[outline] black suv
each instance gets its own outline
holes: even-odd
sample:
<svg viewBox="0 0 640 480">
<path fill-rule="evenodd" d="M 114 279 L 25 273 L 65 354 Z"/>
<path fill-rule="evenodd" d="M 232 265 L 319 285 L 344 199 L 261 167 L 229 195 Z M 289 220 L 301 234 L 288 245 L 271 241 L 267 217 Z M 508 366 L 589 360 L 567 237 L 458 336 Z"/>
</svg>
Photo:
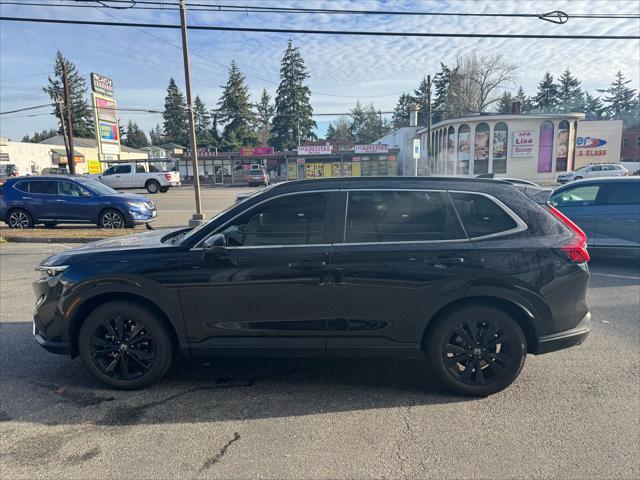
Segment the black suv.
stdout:
<svg viewBox="0 0 640 480">
<path fill-rule="evenodd" d="M 590 315 L 585 296 L 589 277 L 585 237 L 581 230 L 546 202 L 549 191 L 500 181 L 471 179 L 379 177 L 296 181 L 267 187 L 197 228 L 159 231 L 93 243 L 52 256 L 37 267 L 43 277 L 34 284 L 37 301 L 34 323 L 35 339 L 49 351 L 79 356 L 88 370 L 101 381 L 115 388 L 132 389 L 143 387 L 163 377 L 177 351 L 189 355 L 262 356 L 373 356 L 426 357 L 434 373 L 450 389 L 466 395 L 488 395 L 505 388 L 518 377 L 527 353 L 540 354 L 581 343 L 589 333 Z"/>
</svg>

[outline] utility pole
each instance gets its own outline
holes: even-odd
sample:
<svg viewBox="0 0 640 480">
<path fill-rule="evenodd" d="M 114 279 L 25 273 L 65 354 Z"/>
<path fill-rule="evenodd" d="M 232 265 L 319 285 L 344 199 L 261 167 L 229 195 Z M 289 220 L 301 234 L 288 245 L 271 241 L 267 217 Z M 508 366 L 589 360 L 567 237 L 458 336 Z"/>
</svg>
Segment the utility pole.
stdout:
<svg viewBox="0 0 640 480">
<path fill-rule="evenodd" d="M 65 149 L 65 153 L 69 151 L 68 140 L 66 128 L 66 123 L 64 113 L 64 108 L 63 101 L 60 97 L 56 96 L 55 101 L 57 105 L 61 121 L 62 130 Z"/>
<path fill-rule="evenodd" d="M 192 154 L 192 164 L 194 180 L 195 206 L 196 211 L 189 222 L 189 226 L 196 226 L 202 223 L 204 219 L 201 206 L 199 171 L 196 134 L 194 120 L 191 90 L 190 71 L 186 17 L 185 0 L 179 0 L 182 39 L 183 55 L 188 113 L 190 132 L 190 143 Z"/>
<path fill-rule="evenodd" d="M 431 86 L 432 84 L 431 75 L 428 75 L 427 78 L 427 134 L 427 152 L 425 169 L 427 172 L 430 163 L 431 147 L 431 131 L 432 117 L 431 94 Z"/>
<path fill-rule="evenodd" d="M 74 149 L 73 130 L 72 117 L 70 93 L 69 89 L 68 78 L 67 64 L 63 61 L 63 86 L 64 100 L 66 112 L 67 129 L 66 134 L 68 139 L 65 143 L 67 148 L 67 156 L 69 172 L 72 174 L 76 174 L 75 164 Z M 65 120 L 63 115 L 62 121 L 63 125 L 63 134 L 64 132 L 64 124 Z"/>
</svg>

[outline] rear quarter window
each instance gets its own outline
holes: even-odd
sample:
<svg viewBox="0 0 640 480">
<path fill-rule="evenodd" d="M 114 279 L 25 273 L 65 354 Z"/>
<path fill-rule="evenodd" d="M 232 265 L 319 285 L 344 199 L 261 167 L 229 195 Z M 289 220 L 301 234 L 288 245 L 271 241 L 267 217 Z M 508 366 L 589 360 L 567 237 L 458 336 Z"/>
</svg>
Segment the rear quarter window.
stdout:
<svg viewBox="0 0 640 480">
<path fill-rule="evenodd" d="M 494 201 L 488 197 L 482 195 L 470 193 L 459 193 L 451 192 L 450 194 L 457 212 L 465 230 L 469 238 L 474 238 L 503 233 L 508 232 L 517 228 L 518 224 L 505 210 Z"/>
<path fill-rule="evenodd" d="M 24 181 L 20 181 L 22 182 L 17 182 L 14 186 L 15 189 L 20 191 L 23 192 L 29 192 L 29 183 L 31 182 Z"/>
</svg>

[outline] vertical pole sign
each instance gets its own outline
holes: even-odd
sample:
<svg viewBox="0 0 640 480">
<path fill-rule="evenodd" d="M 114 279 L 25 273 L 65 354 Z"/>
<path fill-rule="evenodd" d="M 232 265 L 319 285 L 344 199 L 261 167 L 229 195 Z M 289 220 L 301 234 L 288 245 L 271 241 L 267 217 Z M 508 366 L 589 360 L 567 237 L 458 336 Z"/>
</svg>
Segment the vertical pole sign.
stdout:
<svg viewBox="0 0 640 480">
<path fill-rule="evenodd" d="M 107 160 L 113 160 L 118 159 L 120 152 L 120 140 L 119 125 L 116 104 L 114 97 L 113 83 L 111 79 L 96 73 L 91 73 L 92 100 L 96 129 L 96 136 L 98 144 L 98 155 L 99 157 L 97 162 L 89 160 L 88 165 L 89 173 L 101 173 L 102 169 L 100 162 Z"/>
</svg>

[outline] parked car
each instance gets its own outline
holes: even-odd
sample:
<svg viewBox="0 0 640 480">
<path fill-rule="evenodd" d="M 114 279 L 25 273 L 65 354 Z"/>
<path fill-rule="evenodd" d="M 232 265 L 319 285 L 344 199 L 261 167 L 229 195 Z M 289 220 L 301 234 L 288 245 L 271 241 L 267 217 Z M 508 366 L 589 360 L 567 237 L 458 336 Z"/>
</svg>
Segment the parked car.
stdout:
<svg viewBox="0 0 640 480">
<path fill-rule="evenodd" d="M 61 223 L 91 223 L 106 228 L 122 228 L 154 220 L 157 213 L 153 202 L 143 196 L 134 194 L 122 194 L 95 180 L 80 176 L 56 176 L 19 177 L 11 179 L 4 184 L 0 193 L 0 218 L 11 228 L 32 228 L 36 223 L 51 227 Z"/>
<path fill-rule="evenodd" d="M 625 255 L 640 256 L 640 177 L 616 177 L 584 180 L 557 188 L 551 196 L 550 203 L 577 224 L 586 234 L 589 248 L 595 252 L 610 255 Z"/>
<path fill-rule="evenodd" d="M 180 175 L 178 172 L 147 172 L 143 164 L 129 163 L 122 163 L 112 166 L 100 174 L 88 175 L 115 189 L 145 188 L 149 193 L 154 194 L 160 192 L 164 193 L 168 191 L 170 187 L 181 186 Z"/>
<path fill-rule="evenodd" d="M 580 344 L 589 333 L 590 315 L 585 296 L 589 277 L 584 233 L 539 195 L 540 189 L 510 185 L 493 180 L 399 177 L 391 178 L 337 178 L 286 182 L 266 189 L 196 228 L 158 231 L 93 243 L 57 254 L 43 261 L 37 268 L 43 278 L 34 283 L 37 301 L 34 330 L 36 341 L 49 351 L 79 356 L 92 376 L 113 388 L 138 389 L 160 379 L 168 371 L 177 350 L 186 355 L 274 356 L 387 356 L 426 359 L 436 375 L 450 390 L 467 395 L 488 395 L 508 387 L 521 372 L 527 353 L 540 354 Z"/>
<path fill-rule="evenodd" d="M 611 164 L 607 163 L 605 164 L 591 164 L 580 168 L 572 172 L 563 173 L 558 175 L 557 182 L 562 184 L 573 181 L 588 178 L 598 177 L 621 176 L 628 175 L 628 170 L 620 164 Z"/>
<path fill-rule="evenodd" d="M 5 182 L 10 178 L 16 177 L 22 175 L 27 175 L 27 172 L 21 172 L 19 167 L 15 164 L 9 163 L 4 164 L 0 164 L 0 184 Z"/>
<path fill-rule="evenodd" d="M 259 185 L 265 186 L 269 185 L 269 180 L 270 182 L 269 176 L 265 169 L 250 169 L 248 176 L 248 180 L 249 186 L 261 186 Z"/>
<path fill-rule="evenodd" d="M 538 187 L 539 185 L 531 181 L 523 179 L 512 178 L 504 177 L 496 177 L 494 173 L 486 173 L 484 174 L 478 174 L 473 178 L 484 179 L 495 179 L 505 181 L 514 184 L 522 185 L 526 185 Z"/>
<path fill-rule="evenodd" d="M 70 173 L 68 169 L 64 167 L 48 167 L 41 170 L 40 175 L 69 175 Z"/>
</svg>

